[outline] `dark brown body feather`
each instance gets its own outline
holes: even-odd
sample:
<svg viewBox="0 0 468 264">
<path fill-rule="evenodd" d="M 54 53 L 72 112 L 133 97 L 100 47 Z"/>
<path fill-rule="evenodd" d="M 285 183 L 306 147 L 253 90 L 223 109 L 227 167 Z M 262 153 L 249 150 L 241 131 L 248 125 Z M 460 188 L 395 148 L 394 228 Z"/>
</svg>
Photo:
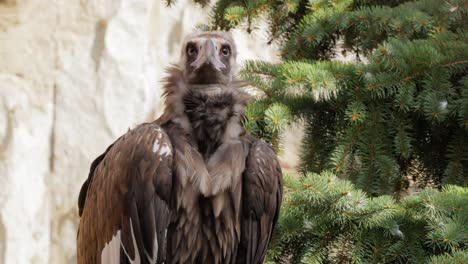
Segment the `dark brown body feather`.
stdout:
<svg viewBox="0 0 468 264">
<path fill-rule="evenodd" d="M 205 159 L 212 155 L 215 151 L 222 143 L 224 133 L 228 120 L 233 116 L 234 100 L 233 96 L 230 94 L 221 94 L 213 96 L 207 96 L 201 93 L 192 92 L 184 97 L 185 112 L 192 126 L 193 132 L 193 136 L 199 151 L 204 157 Z"/>
<path fill-rule="evenodd" d="M 80 223 L 77 242 L 78 263 L 248 263 L 262 263 L 278 216 L 282 195 L 281 170 L 275 154 L 269 145 L 246 134 L 241 123 L 247 98 L 236 86 L 236 82 L 223 85 L 188 86 L 183 82 L 182 73 L 177 67 L 172 67 L 165 89 L 166 110 L 159 120 L 136 127 L 117 140 L 100 156 L 91 165 L 90 173 L 81 190 L 79 200 Z"/>
</svg>

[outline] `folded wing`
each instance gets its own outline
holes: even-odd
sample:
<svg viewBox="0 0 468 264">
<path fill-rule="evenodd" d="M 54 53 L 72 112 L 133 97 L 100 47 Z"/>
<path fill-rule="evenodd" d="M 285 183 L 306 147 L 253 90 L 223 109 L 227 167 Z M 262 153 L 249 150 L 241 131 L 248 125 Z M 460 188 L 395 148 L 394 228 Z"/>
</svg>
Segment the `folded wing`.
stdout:
<svg viewBox="0 0 468 264">
<path fill-rule="evenodd" d="M 79 204 L 80 221 L 77 241 L 78 263 L 163 263 L 165 259 L 166 230 L 170 220 L 169 204 L 172 187 L 173 148 L 167 134 L 154 122 L 141 125 L 130 131 L 116 141 L 100 156 L 92 164 L 88 178 L 83 185 L 79 197 Z"/>
<path fill-rule="evenodd" d="M 272 235 L 273 230 L 278 218 L 282 195 L 282 174 L 279 162 L 274 151 L 268 144 L 261 140 L 257 140 L 252 145 L 247 160 L 246 170 L 243 177 L 242 220 L 242 227 L 241 242 L 239 246 L 237 257 L 237 263 L 250 264 L 262 264 L 265 258 L 268 245 Z"/>
</svg>

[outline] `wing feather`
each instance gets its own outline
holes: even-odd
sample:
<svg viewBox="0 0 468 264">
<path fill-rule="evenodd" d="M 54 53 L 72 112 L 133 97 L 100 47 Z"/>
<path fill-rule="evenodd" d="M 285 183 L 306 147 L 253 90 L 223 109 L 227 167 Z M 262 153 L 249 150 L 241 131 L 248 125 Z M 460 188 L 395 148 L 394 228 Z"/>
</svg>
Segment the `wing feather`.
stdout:
<svg viewBox="0 0 468 264">
<path fill-rule="evenodd" d="M 258 264 L 263 263 L 266 255 L 268 244 L 278 218 L 282 196 L 282 174 L 280 165 L 275 153 L 268 144 L 261 140 L 257 140 L 252 145 L 247 159 L 246 170 L 243 177 L 242 220 L 242 228 L 241 241 L 239 247 L 237 258 L 237 263 L 254 264 Z"/>
<path fill-rule="evenodd" d="M 103 263 L 118 259 L 120 263 L 163 263 L 165 259 L 165 252 L 167 228 L 171 218 L 169 208 L 173 177 L 172 145 L 167 134 L 156 123 L 147 123 L 139 126 L 122 136 L 92 163 L 88 177 L 81 189 L 78 201 L 80 216 L 81 216 L 77 241 L 78 263 L 101 263 L 101 259 L 104 255 L 108 260 L 102 259 Z M 114 246 L 113 250 L 105 250 L 108 245 Z M 116 251 L 115 246 L 120 244 L 120 249 Z"/>
</svg>

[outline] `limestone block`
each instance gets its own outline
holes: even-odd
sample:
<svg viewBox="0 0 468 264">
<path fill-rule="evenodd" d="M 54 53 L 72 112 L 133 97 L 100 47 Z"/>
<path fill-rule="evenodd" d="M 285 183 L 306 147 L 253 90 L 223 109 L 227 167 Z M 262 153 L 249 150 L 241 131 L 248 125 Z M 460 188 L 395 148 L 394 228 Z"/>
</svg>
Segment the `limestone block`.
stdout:
<svg viewBox="0 0 468 264">
<path fill-rule="evenodd" d="M 49 174 L 50 156 L 48 155 L 50 148 L 52 117 L 51 105 L 46 96 L 38 96 L 31 92 L 34 88 L 34 82 L 22 79 L 14 75 L 0 74 L 0 263 L 46 263 L 49 258 L 50 214 L 47 178 Z"/>
</svg>

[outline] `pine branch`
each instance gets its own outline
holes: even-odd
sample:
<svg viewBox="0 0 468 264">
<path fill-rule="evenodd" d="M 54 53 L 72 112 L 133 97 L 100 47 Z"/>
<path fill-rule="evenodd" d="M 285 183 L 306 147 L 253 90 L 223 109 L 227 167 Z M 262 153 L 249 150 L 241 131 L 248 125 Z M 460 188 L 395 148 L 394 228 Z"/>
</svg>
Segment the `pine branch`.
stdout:
<svg viewBox="0 0 468 264">
<path fill-rule="evenodd" d="M 248 82 L 247 86 L 248 85 L 254 87 L 254 88 L 259 90 L 263 92 L 263 93 L 268 96 L 267 97 L 271 98 L 273 97 L 272 93 L 268 91 L 268 90 L 263 87 L 252 82 Z"/>
</svg>

